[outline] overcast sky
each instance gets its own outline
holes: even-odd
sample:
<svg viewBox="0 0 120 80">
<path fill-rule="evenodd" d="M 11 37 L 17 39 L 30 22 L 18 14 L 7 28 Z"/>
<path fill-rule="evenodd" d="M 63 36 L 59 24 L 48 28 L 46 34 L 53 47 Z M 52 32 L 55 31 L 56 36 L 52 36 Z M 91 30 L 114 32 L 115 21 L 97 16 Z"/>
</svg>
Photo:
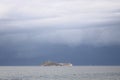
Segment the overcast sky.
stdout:
<svg viewBox="0 0 120 80">
<path fill-rule="evenodd" d="M 120 0 L 0 0 L 0 65 L 37 65 L 44 61 L 49 60 L 60 62 L 72 62 L 73 64 L 80 65 L 120 65 L 120 10 Z"/>
</svg>

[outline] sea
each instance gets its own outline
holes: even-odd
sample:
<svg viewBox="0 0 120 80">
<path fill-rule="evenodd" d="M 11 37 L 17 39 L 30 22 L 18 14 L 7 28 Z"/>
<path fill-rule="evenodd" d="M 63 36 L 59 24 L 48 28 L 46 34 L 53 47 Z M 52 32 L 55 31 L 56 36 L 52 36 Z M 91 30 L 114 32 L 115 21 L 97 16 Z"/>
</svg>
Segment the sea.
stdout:
<svg viewBox="0 0 120 80">
<path fill-rule="evenodd" d="M 72 67 L 66 66 L 55 66 L 57 67 L 53 66 L 46 67 L 40 66 L 1 66 L 0 69 L 0 80 L 120 80 L 120 66 L 70 66 Z"/>
</svg>

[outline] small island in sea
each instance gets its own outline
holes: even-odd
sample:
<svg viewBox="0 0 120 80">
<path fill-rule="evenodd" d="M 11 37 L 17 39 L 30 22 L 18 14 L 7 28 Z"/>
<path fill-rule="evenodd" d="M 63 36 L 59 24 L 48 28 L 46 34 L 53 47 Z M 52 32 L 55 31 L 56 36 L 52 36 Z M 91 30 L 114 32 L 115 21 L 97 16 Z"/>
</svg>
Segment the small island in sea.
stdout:
<svg viewBox="0 0 120 80">
<path fill-rule="evenodd" d="M 46 61 L 48 62 L 44 62 L 44 63 L 40 65 L 43 66 L 72 66 L 72 64 L 70 63 L 59 63 L 50 61 Z"/>
</svg>

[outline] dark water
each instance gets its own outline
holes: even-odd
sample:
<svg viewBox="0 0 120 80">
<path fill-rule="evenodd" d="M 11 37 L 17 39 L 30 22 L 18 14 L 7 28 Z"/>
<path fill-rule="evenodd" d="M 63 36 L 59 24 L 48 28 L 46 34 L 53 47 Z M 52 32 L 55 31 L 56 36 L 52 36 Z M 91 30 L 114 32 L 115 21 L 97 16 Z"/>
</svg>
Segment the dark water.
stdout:
<svg viewBox="0 0 120 80">
<path fill-rule="evenodd" d="M 13 66 L 9 67 L 5 66 L 4 67 L 0 67 L 0 80 L 120 80 L 120 66 L 81 66 L 65 67 L 49 67 L 31 66 L 22 67 L 18 66 L 18 67 Z"/>
</svg>

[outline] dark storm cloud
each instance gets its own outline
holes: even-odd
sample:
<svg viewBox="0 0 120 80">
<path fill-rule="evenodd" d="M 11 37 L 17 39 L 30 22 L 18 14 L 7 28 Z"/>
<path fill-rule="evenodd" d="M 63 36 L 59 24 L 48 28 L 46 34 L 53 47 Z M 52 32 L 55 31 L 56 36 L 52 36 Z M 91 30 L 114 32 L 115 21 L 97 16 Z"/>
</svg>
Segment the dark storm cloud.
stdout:
<svg viewBox="0 0 120 80">
<path fill-rule="evenodd" d="M 23 57 L 22 58 L 16 57 L 18 58 L 13 57 L 15 58 L 11 57 L 14 56 L 13 54 L 6 59 L 5 57 L 1 59 L 0 63 L 4 65 L 38 65 L 43 62 L 47 60 L 50 60 L 60 62 L 70 62 L 74 64 L 75 65 L 118 65 L 120 64 L 119 61 L 119 56 L 120 56 L 119 54 L 120 50 L 119 52 L 120 47 L 118 44 L 118 46 L 116 45 L 112 46 L 96 47 L 89 46 L 85 45 L 76 47 L 70 47 L 62 45 L 55 46 L 51 45 L 41 46 L 40 48 L 40 45 L 38 50 L 38 46 L 36 51 L 40 53 L 39 54 L 38 56 L 34 57 L 30 57 L 28 58 L 29 53 L 28 55 Z M 42 54 L 41 56 L 40 54 L 41 52 Z M 10 55 L 10 52 L 9 53 Z"/>
<path fill-rule="evenodd" d="M 36 65 L 43 61 L 47 60 L 72 62 L 76 64 L 86 65 L 89 64 L 98 64 L 102 65 L 106 64 L 110 65 L 115 64 L 115 65 L 120 64 L 118 61 L 119 61 L 120 45 L 120 37 L 119 39 L 120 33 L 120 18 L 119 0 L 108 0 L 110 1 L 104 0 L 99 1 L 79 0 L 69 0 L 71 1 L 64 0 L 58 1 L 54 0 L 48 1 L 50 0 L 39 0 L 23 1 L 23 0 L 16 2 L 16 0 L 1 0 L 0 7 L 0 61 L 0 65 Z"/>
</svg>

